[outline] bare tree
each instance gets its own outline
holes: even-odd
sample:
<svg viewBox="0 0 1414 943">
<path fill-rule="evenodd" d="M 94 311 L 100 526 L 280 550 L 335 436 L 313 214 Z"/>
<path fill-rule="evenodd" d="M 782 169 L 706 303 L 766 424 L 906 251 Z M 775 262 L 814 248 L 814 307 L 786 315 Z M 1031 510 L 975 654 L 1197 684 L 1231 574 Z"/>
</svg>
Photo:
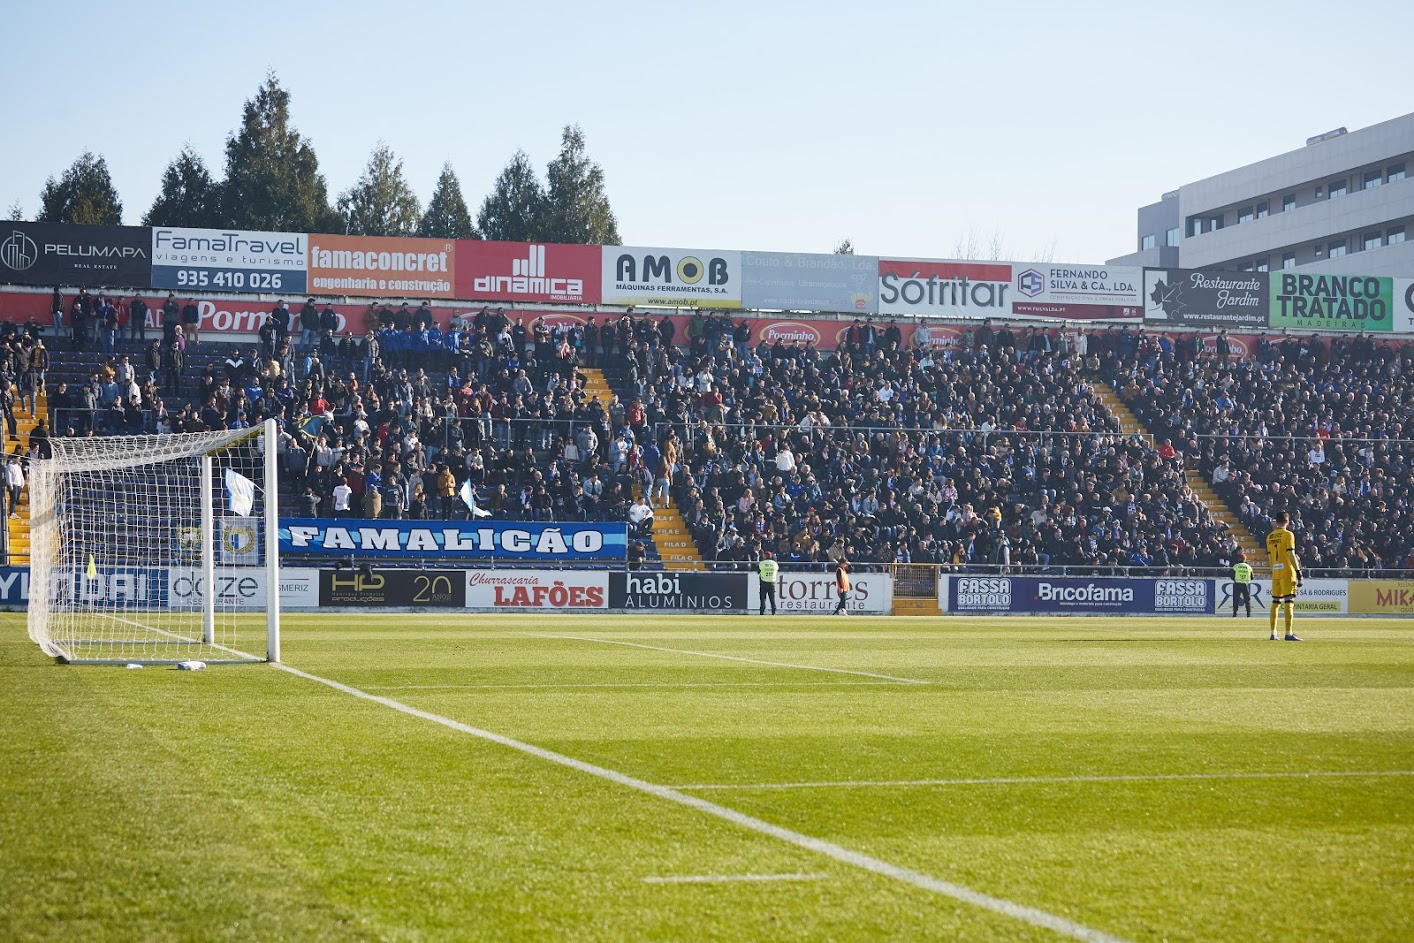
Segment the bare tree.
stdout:
<svg viewBox="0 0 1414 943">
<path fill-rule="evenodd" d="M 855 247 L 851 239 L 846 237 L 835 246 L 833 250 L 833 254 L 846 255 L 855 255 Z"/>
</svg>

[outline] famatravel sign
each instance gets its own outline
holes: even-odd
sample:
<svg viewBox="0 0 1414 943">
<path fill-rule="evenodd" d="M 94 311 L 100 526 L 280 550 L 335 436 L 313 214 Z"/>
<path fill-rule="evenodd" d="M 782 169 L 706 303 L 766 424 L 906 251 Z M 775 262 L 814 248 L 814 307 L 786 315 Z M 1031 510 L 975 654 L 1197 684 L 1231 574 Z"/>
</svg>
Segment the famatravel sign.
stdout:
<svg viewBox="0 0 1414 943">
<path fill-rule="evenodd" d="M 95 287 L 147 287 L 152 279 L 149 234 L 147 228 L 48 223 L 6 222 L 0 225 L 0 282 L 29 285 Z"/>
<path fill-rule="evenodd" d="M 311 291 L 317 293 L 380 297 L 455 298 L 455 241 L 449 240 L 316 234 L 309 237 L 308 264 Z"/>
<path fill-rule="evenodd" d="M 528 303 L 598 304 L 601 296 L 601 248 L 597 246 L 459 240 L 456 244 L 456 296 L 462 299 Z"/>
<path fill-rule="evenodd" d="M 278 543 L 282 554 L 403 557 L 496 558 L 574 560 L 622 560 L 627 554 L 627 525 L 623 523 L 544 523 L 534 522 L 346 520 L 306 519 L 281 519 Z"/>
<path fill-rule="evenodd" d="M 283 233 L 168 227 L 153 227 L 150 231 L 152 263 L 150 284 L 152 288 L 171 290 L 261 292 L 303 294 L 307 291 L 306 258 L 307 236 L 301 233 Z"/>
</svg>

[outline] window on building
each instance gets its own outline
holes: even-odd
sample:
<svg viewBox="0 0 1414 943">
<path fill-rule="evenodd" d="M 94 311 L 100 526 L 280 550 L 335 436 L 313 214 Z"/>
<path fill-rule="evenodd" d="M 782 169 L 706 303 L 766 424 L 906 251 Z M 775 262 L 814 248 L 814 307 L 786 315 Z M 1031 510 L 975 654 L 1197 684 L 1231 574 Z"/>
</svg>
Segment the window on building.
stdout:
<svg viewBox="0 0 1414 943">
<path fill-rule="evenodd" d="M 1315 199 L 1319 200 L 1322 199 L 1323 193 L 1323 187 L 1319 185 L 1315 187 L 1314 193 Z"/>
<path fill-rule="evenodd" d="M 1292 211 L 1297 208 L 1297 203 L 1295 194 L 1288 194 L 1283 197 L 1282 204 L 1282 212 L 1288 212 Z"/>
<path fill-rule="evenodd" d="M 1188 235 L 1191 237 L 1204 233 L 1204 219 L 1201 217 L 1191 217 L 1188 221 Z"/>
<path fill-rule="evenodd" d="M 1382 234 L 1379 232 L 1365 233 L 1362 241 L 1363 249 L 1367 251 L 1374 249 L 1380 248 L 1382 244 Z"/>
<path fill-rule="evenodd" d="M 1294 252 L 1287 252 L 1282 254 L 1281 269 L 1292 269 L 1296 267 L 1296 256 Z"/>
<path fill-rule="evenodd" d="M 1328 251 L 1328 258 L 1334 258 L 1344 257 L 1347 253 L 1347 243 L 1342 240 L 1340 241 L 1334 241 L 1329 244 Z"/>
<path fill-rule="evenodd" d="M 1143 236 L 1141 240 L 1141 250 L 1148 250 L 1156 248 L 1157 244 L 1157 235 L 1149 234 Z"/>
<path fill-rule="evenodd" d="M 1386 244 L 1391 245 L 1399 244 L 1405 242 L 1405 227 L 1401 225 L 1392 228 L 1388 230 Z"/>
<path fill-rule="evenodd" d="M 1382 172 L 1379 170 L 1375 170 L 1364 173 L 1363 178 L 1363 189 L 1367 190 L 1379 187 L 1383 181 Z"/>
<path fill-rule="evenodd" d="M 1255 271 L 1260 272 L 1269 272 L 1269 262 L 1267 258 L 1263 258 L 1255 263 Z"/>
<path fill-rule="evenodd" d="M 1388 168 L 1387 177 L 1387 182 L 1391 183 L 1405 179 L 1405 163 L 1401 163 L 1392 165 Z"/>
<path fill-rule="evenodd" d="M 1174 227 L 1166 231 L 1166 245 L 1170 247 L 1178 247 L 1180 239 L 1180 228 Z"/>
<path fill-rule="evenodd" d="M 1212 217 L 1209 221 L 1209 231 L 1217 231 L 1224 228 L 1224 216 L 1220 214 Z"/>
<path fill-rule="evenodd" d="M 1265 201 L 1256 204 L 1256 217 L 1259 219 L 1266 218 L 1269 214 L 1269 202 Z"/>
<path fill-rule="evenodd" d="M 1249 261 L 1244 261 L 1238 265 L 1238 270 L 1244 272 L 1249 272 L 1253 271 L 1253 263 Z"/>
<path fill-rule="evenodd" d="M 1347 194 L 1347 183 L 1344 179 L 1339 181 L 1332 181 L 1328 186 L 1328 198 L 1331 199 L 1342 197 Z"/>
<path fill-rule="evenodd" d="M 1247 207 L 1240 210 L 1238 214 L 1238 224 L 1244 224 L 1252 222 L 1254 218 L 1254 212 L 1252 207 Z"/>
</svg>

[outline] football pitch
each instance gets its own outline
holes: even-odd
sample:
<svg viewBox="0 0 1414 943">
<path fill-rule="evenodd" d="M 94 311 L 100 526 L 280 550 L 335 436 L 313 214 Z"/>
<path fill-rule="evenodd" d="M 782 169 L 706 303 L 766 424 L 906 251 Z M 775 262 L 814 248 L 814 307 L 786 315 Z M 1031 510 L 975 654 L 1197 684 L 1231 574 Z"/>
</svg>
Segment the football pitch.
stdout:
<svg viewBox="0 0 1414 943">
<path fill-rule="evenodd" d="M 56 666 L 25 638 L 23 614 L 0 615 L 0 940 L 840 940 L 1407 941 L 1414 937 L 1414 620 L 1297 619 L 1304 644 L 1268 642 L 1265 619 L 947 619 L 322 613 L 284 618 L 284 669 L 262 664 L 191 671 Z"/>
</svg>

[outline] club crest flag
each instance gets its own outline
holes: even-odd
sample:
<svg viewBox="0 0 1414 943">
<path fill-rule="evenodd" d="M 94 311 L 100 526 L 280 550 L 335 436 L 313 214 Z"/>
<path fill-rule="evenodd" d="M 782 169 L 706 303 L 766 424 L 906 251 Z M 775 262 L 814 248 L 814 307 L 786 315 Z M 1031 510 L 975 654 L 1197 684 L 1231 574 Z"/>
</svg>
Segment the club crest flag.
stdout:
<svg viewBox="0 0 1414 943">
<path fill-rule="evenodd" d="M 225 469 L 225 487 L 228 497 L 228 509 L 234 514 L 240 516 L 247 516 L 251 514 L 254 505 L 255 485 L 253 481 L 230 469 Z"/>
</svg>

